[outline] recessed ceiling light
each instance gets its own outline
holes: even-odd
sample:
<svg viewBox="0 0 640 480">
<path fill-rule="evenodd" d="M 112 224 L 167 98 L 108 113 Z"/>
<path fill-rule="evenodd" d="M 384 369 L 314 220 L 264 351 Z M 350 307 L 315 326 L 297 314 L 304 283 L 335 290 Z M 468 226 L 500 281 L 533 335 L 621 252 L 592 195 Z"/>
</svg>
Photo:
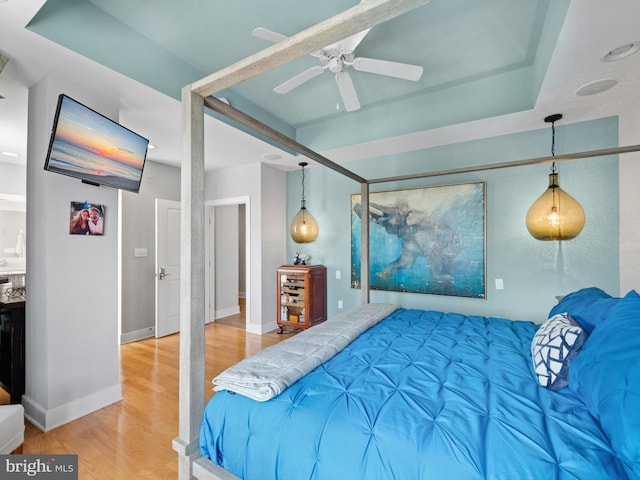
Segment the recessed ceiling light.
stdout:
<svg viewBox="0 0 640 480">
<path fill-rule="evenodd" d="M 3 155 L 11 157 L 17 157 L 20 155 L 18 154 L 13 152 L 3 151 L 4 152 L 0 152 Z"/>
<path fill-rule="evenodd" d="M 263 157 L 265 160 L 274 161 L 278 160 L 282 158 L 281 155 L 273 153 L 269 154 L 264 154 Z"/>
<path fill-rule="evenodd" d="M 582 86 L 576 91 L 576 95 L 581 96 L 588 96 L 598 94 L 605 91 L 610 89 L 616 85 L 617 81 L 613 79 L 605 79 L 588 83 Z"/>
<path fill-rule="evenodd" d="M 149 143 L 148 145 L 148 149 L 151 150 L 158 148 L 153 144 Z"/>
<path fill-rule="evenodd" d="M 640 42 L 636 41 L 618 47 L 608 52 L 602 57 L 602 61 L 606 62 L 610 62 L 619 60 L 627 57 L 639 51 L 640 49 Z"/>
</svg>

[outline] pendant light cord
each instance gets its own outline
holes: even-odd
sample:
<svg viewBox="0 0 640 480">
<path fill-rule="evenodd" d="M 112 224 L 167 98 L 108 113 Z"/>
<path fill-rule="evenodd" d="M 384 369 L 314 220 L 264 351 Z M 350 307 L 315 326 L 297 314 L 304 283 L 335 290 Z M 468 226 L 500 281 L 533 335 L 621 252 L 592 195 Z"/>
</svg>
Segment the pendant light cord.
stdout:
<svg viewBox="0 0 640 480">
<path fill-rule="evenodd" d="M 562 114 L 555 114 L 549 116 L 544 119 L 544 122 L 551 123 L 552 131 L 552 136 L 551 153 L 552 157 L 555 157 L 555 121 L 562 119 Z M 557 170 L 556 163 L 554 160 L 551 167 L 551 173 L 555 174 Z"/>
<path fill-rule="evenodd" d="M 304 171 L 305 167 L 307 164 L 306 162 L 302 162 L 299 164 L 302 168 L 302 189 L 301 204 L 301 208 L 306 208 L 305 205 L 305 175 Z"/>
<path fill-rule="evenodd" d="M 552 131 L 552 139 L 551 152 L 553 158 L 555 155 L 555 121 L 553 121 L 552 123 L 551 121 Z M 552 164 L 551 169 L 552 173 L 556 173 L 557 169 L 555 160 Z"/>
</svg>

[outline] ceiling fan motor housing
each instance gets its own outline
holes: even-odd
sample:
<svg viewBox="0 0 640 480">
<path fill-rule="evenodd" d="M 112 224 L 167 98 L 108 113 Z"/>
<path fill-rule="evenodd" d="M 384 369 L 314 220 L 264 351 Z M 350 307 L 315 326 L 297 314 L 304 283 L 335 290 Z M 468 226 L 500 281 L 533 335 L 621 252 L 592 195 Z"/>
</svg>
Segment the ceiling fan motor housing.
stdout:
<svg viewBox="0 0 640 480">
<path fill-rule="evenodd" d="M 334 56 L 329 59 L 328 66 L 329 70 L 333 73 L 338 73 L 342 71 L 344 66 L 344 63 L 342 57 L 338 56 Z"/>
</svg>

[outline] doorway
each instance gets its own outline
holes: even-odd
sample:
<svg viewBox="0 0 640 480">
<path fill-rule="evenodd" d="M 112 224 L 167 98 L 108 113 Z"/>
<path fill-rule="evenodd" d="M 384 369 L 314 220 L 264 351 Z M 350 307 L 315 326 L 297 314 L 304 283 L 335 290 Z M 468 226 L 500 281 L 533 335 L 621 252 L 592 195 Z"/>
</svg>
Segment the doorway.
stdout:
<svg viewBox="0 0 640 480">
<path fill-rule="evenodd" d="M 155 334 L 157 339 L 180 331 L 180 289 L 181 233 L 180 229 L 181 221 L 181 202 L 155 198 L 155 249 L 156 253 L 155 266 Z"/>
<path fill-rule="evenodd" d="M 206 246 L 205 257 L 206 267 L 205 282 L 207 323 L 233 315 L 244 313 L 244 330 L 250 330 L 251 318 L 251 299 L 250 222 L 250 198 L 246 197 L 236 197 L 206 202 L 207 226 L 205 237 Z"/>
</svg>

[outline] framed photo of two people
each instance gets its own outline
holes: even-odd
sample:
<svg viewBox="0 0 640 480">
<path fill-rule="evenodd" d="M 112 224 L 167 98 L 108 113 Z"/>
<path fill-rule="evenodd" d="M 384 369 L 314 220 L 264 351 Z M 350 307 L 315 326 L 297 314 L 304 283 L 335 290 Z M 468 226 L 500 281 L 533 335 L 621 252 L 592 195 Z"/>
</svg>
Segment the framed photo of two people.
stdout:
<svg viewBox="0 0 640 480">
<path fill-rule="evenodd" d="M 79 235 L 100 236 L 104 234 L 105 205 L 96 204 L 85 202 L 71 202 L 70 211 L 69 233 L 73 235 Z"/>
</svg>

